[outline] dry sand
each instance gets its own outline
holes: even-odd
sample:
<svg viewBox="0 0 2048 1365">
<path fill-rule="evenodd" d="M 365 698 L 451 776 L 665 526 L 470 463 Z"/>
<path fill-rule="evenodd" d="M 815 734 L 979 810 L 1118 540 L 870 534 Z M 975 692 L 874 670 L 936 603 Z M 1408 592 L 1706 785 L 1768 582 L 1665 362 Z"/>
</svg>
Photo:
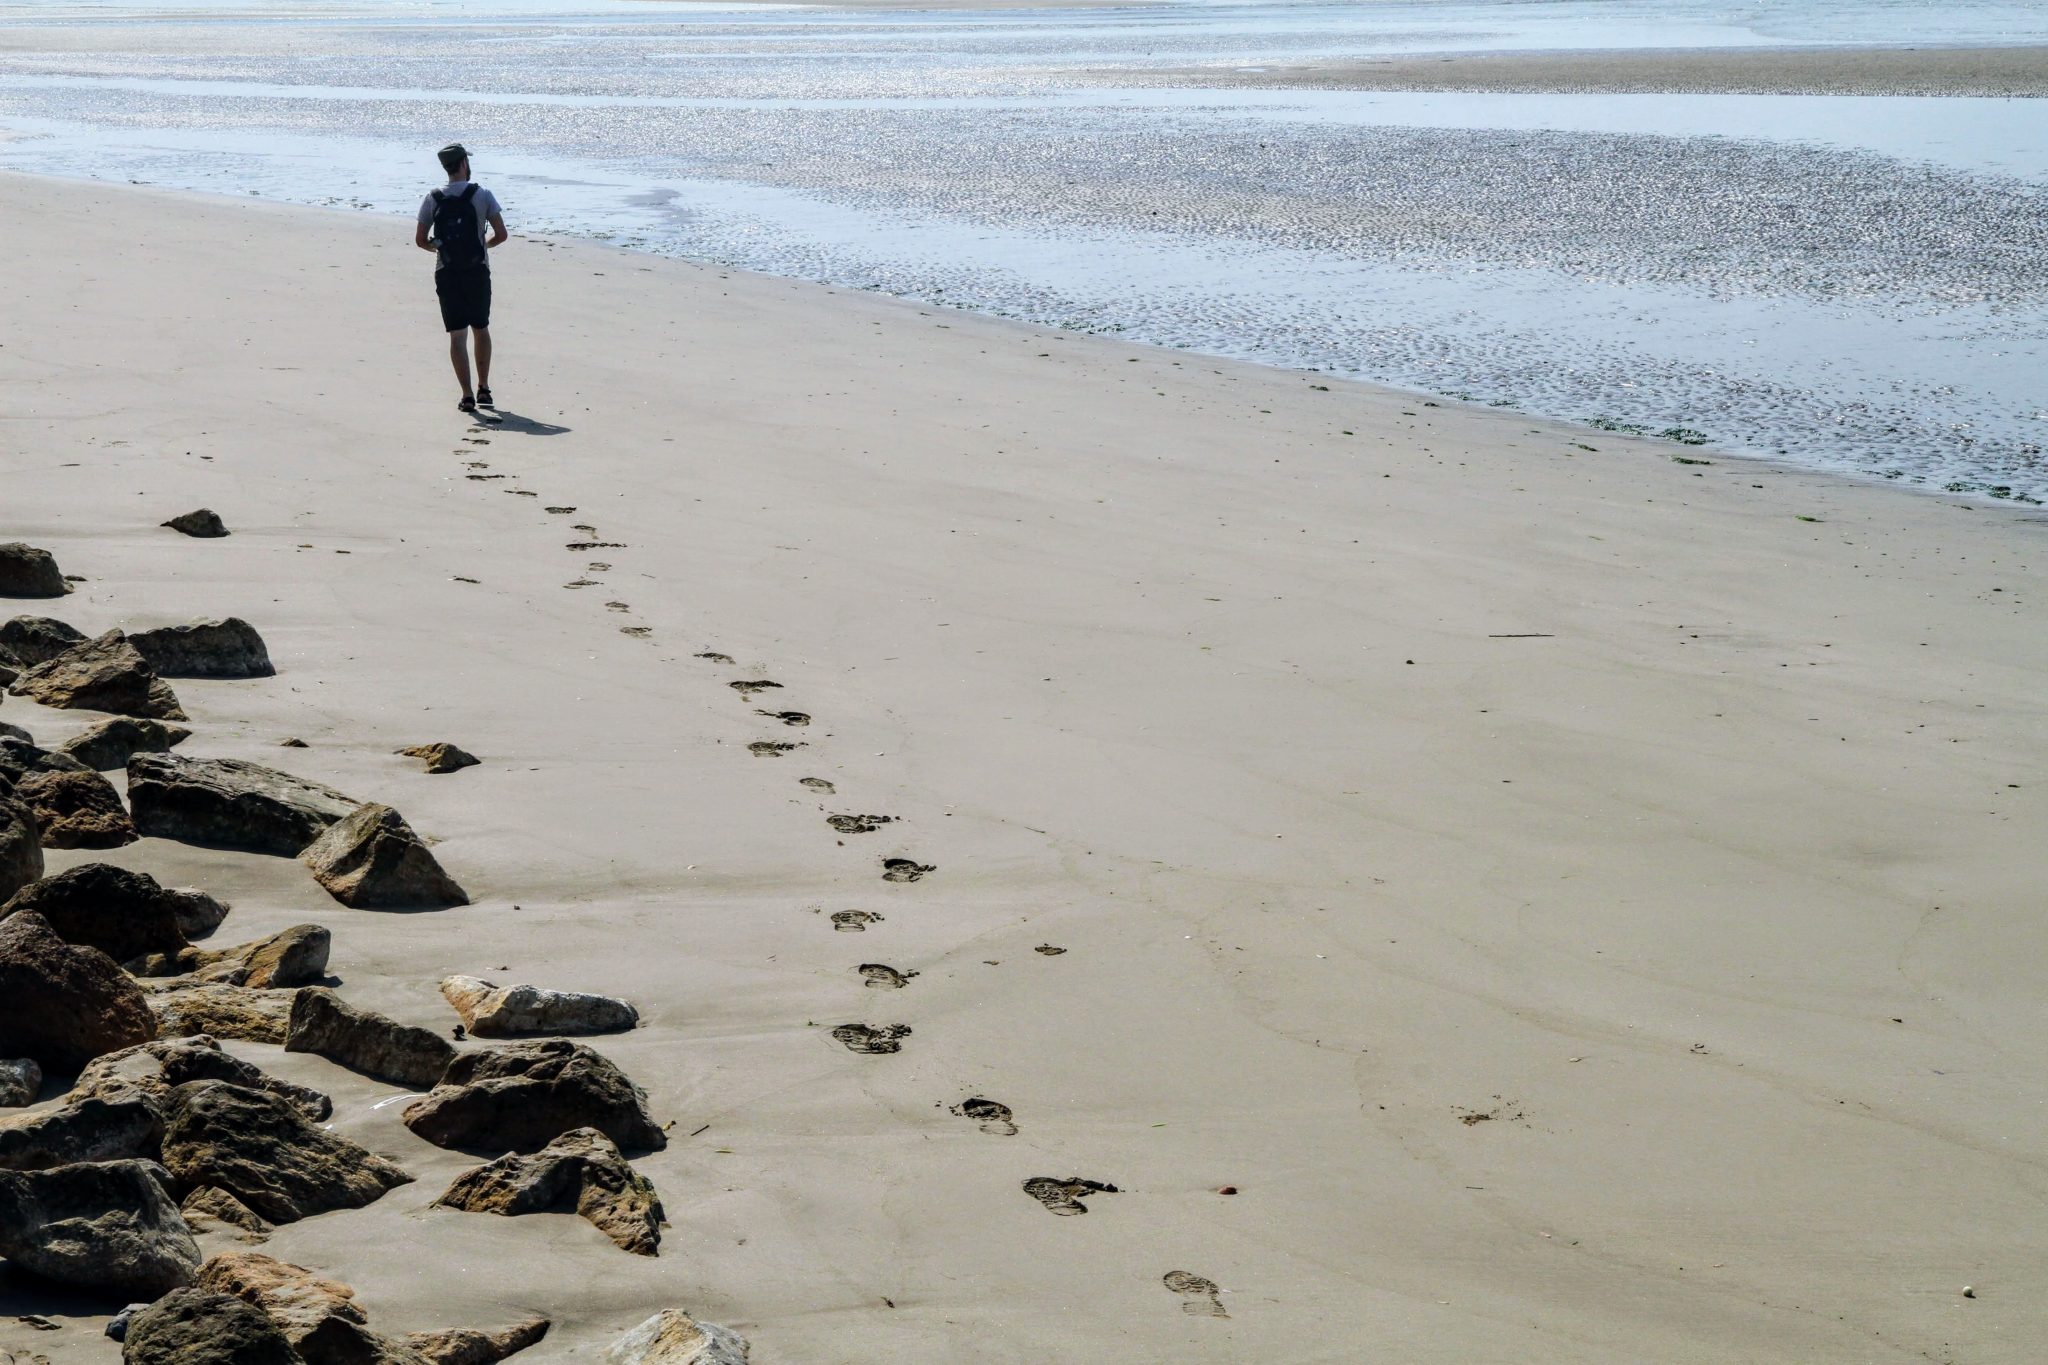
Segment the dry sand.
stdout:
<svg viewBox="0 0 2048 1365">
<path fill-rule="evenodd" d="M 2048 48 L 2018 46 L 1973 48 L 1801 48 L 1651 50 L 1513 53 L 1459 53 L 1361 58 L 1311 63 L 1275 63 L 1252 67 L 1205 67 L 1138 73 L 1145 82 L 1226 87 L 1609 93 L 1645 92 L 1990 96 L 2048 96 Z M 1132 71 L 1093 73 L 1104 84 L 1130 84 Z"/>
<path fill-rule="evenodd" d="M 2042 838 L 2048 801 L 2044 516 L 1814 476 L 1355 385 L 1073 336 L 803 284 L 518 237 L 497 255 L 499 398 L 516 417 L 482 431 L 455 413 L 427 272 L 400 220 L 12 177 L 0 182 L 0 470 L 5 536 L 48 546 L 83 583 L 56 611 L 88 631 L 235 612 L 266 632 L 277 678 L 177 685 L 199 731 L 183 752 L 264 760 L 403 809 L 478 904 L 416 916 L 341 909 L 294 862 L 144 840 L 114 858 L 234 901 L 221 943 L 311 919 L 331 926 L 345 995 L 413 1023 L 452 1025 L 434 982 L 451 971 L 629 996 L 646 1026 L 596 1044 L 645 1085 L 675 1140 L 645 1161 L 674 1222 L 658 1261 L 627 1256 L 579 1220 L 428 1211 L 463 1159 L 414 1139 L 380 1087 L 310 1056 L 235 1050 L 336 1095 L 336 1124 L 421 1177 L 373 1206 L 283 1228 L 266 1250 L 353 1283 L 386 1330 L 553 1316 L 535 1360 L 591 1359 L 616 1332 L 671 1303 L 751 1335 L 757 1362 L 2034 1360 L 2048 1335 Z M 90 1305 L 0 1276 L 0 1313 L 49 1312 L 62 1331 L 0 1333 L 63 1364 L 114 1359 Z M 1083 1217 L 1052 1217 L 1019 1188 L 1039 1175 L 1116 1183 Z M 853 1056 L 827 1030 L 849 1021 L 913 1026 L 898 1056 Z M 484 764 L 429 777 L 392 748 L 445 738 Z M 813 723 L 785 729 L 725 685 L 763 677 Z M 156 523 L 202 503 L 226 516 L 231 539 L 189 542 Z M 9 699 L 3 716 L 54 742 L 89 719 Z M 948 1109 L 977 1095 L 1011 1106 L 1019 1133 L 992 1136 Z M 1185 1312 L 1170 1271 L 1216 1280 L 1228 1318 Z M 897 816 L 876 834 L 835 835 L 828 812 Z M 861 963 L 919 973 L 901 991 L 864 988 Z M 897 854 L 937 866 L 912 886 L 879 876 Z M 858 936 L 830 925 L 846 908 L 884 916 Z M 787 758 L 751 757 L 754 740 L 803 741 Z"/>
</svg>

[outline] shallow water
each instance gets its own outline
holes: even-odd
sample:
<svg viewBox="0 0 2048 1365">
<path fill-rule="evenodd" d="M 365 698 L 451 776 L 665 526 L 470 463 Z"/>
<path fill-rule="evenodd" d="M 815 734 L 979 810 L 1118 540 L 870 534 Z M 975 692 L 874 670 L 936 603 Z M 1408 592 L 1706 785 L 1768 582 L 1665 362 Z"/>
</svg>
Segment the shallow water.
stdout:
<svg viewBox="0 0 2048 1365">
<path fill-rule="evenodd" d="M 1170 5 L 1141 10 L 942 13 L 608 4 L 363 4 L 316 7 L 10 5 L 0 23 L 0 165 L 408 214 L 425 186 L 426 148 L 463 136 L 520 230 L 586 235 L 639 249 L 824 280 L 1172 346 L 1357 376 L 1539 413 L 1706 439 L 1823 468 L 1982 495 L 2048 501 L 2048 398 L 2039 385 L 2048 320 L 2048 100 L 1733 95 L 1541 95 L 1161 89 L 1147 70 L 1414 50 L 1887 41 L 2048 41 L 2048 13 L 2033 5 L 1595 3 Z"/>
</svg>

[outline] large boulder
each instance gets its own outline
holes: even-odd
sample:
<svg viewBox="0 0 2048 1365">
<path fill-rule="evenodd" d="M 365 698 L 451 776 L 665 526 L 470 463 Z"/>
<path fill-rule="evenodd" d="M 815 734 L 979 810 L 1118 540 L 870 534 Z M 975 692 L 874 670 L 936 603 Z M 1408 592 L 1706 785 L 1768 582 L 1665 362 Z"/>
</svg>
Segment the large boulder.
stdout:
<svg viewBox="0 0 2048 1365">
<path fill-rule="evenodd" d="M 524 984 L 501 986 L 471 976 L 444 977 L 439 988 L 472 1036 L 491 1038 L 524 1036 L 597 1034 L 633 1029 L 639 1020 L 636 1009 L 625 1001 L 599 995 L 548 990 Z"/>
<path fill-rule="evenodd" d="M 275 673 L 264 642 L 253 626 L 241 618 L 230 617 L 212 621 L 203 620 L 131 633 L 127 639 L 158 674 L 165 677 L 250 678 L 271 676 Z"/>
<path fill-rule="evenodd" d="M 0 596 L 23 598 L 50 598 L 62 596 L 72 591 L 49 551 L 18 542 L 0 544 Z"/>
<path fill-rule="evenodd" d="M 200 1035 L 282 1045 L 289 1030 L 290 1013 L 298 991 L 290 989 L 263 990 L 218 983 L 195 983 L 186 978 L 177 978 L 165 983 L 151 983 L 145 999 L 156 1020 L 158 1034 L 166 1037 Z"/>
<path fill-rule="evenodd" d="M 493 1365 L 542 1340 L 550 1327 L 549 1319 L 533 1318 L 494 1332 L 477 1329 L 452 1329 L 407 1334 L 402 1340 L 405 1345 L 425 1357 L 433 1365 Z"/>
<path fill-rule="evenodd" d="M 0 1120 L 0 1169 L 28 1171 L 49 1169 L 79 1163 L 134 1158 L 154 1160 L 159 1156 L 163 1124 L 156 1107 L 138 1093 L 108 1097 L 88 1096 L 74 1098 L 58 1109 Z"/>
<path fill-rule="evenodd" d="M 323 1122 L 332 1115 L 332 1103 L 328 1095 L 269 1075 L 254 1065 L 223 1050 L 215 1039 L 204 1035 L 160 1039 L 98 1058 L 84 1068 L 66 1099 L 74 1102 L 93 1097 L 109 1100 L 136 1097 L 150 1105 L 161 1116 L 168 1116 L 176 1087 L 197 1080 L 217 1080 L 277 1095 L 300 1109 L 310 1119 Z"/>
<path fill-rule="evenodd" d="M 91 863 L 36 881 L 16 892 L 0 909 L 0 922 L 24 912 L 40 915 L 58 935 L 70 943 L 98 948 L 120 963 L 152 953 L 175 953 L 188 947 L 177 918 L 175 904 L 150 877 L 105 863 Z"/>
<path fill-rule="evenodd" d="M 173 517 L 160 524 L 192 538 L 221 538 L 230 534 L 220 516 L 211 509 L 202 507 Z"/>
<path fill-rule="evenodd" d="M 49 617 L 23 615 L 15 617 L 0 625 L 0 648 L 26 668 L 42 663 L 87 640 L 87 636 L 66 623 Z"/>
<path fill-rule="evenodd" d="M 285 1043 L 286 1051 L 316 1053 L 353 1070 L 395 1084 L 424 1089 L 434 1085 L 457 1055 L 449 1040 L 427 1029 L 404 1025 L 371 1011 L 353 1006 L 325 987 L 308 987 L 298 991 Z"/>
<path fill-rule="evenodd" d="M 96 710 L 137 717 L 171 720 L 187 720 L 174 693 L 119 630 L 115 630 L 75 646 L 21 674 L 8 689 L 51 707 Z"/>
<path fill-rule="evenodd" d="M 45 866 L 39 831 L 32 811 L 6 794 L 4 782 L 0 782 L 0 897 L 10 897 L 22 887 L 42 877 Z"/>
<path fill-rule="evenodd" d="M 365 1312 L 355 1303 L 353 1287 L 322 1277 L 303 1267 L 256 1252 L 228 1252 L 212 1257 L 198 1273 L 197 1288 L 231 1295 L 261 1310 L 277 1327 L 307 1365 L 399 1365 L 399 1357 L 369 1327 Z"/>
<path fill-rule="evenodd" d="M 190 736 L 191 730 L 154 720 L 118 716 L 95 724 L 60 744 L 57 751 L 96 771 L 123 770 L 136 753 L 165 753 Z"/>
<path fill-rule="evenodd" d="M 653 1185 L 634 1170 L 611 1141 L 596 1129 L 582 1128 L 564 1134 L 533 1155 L 509 1154 L 460 1174 L 435 1204 L 466 1211 L 513 1216 L 532 1213 L 575 1213 L 589 1221 L 618 1246 L 639 1255 L 656 1256 L 664 1214 Z"/>
<path fill-rule="evenodd" d="M 398 1166 L 339 1135 L 315 1126 L 296 1105 L 278 1095 L 207 1079 L 178 1086 L 173 1092 L 162 1145 L 164 1164 L 183 1190 L 205 1185 L 220 1187 L 272 1223 L 287 1223 L 330 1210 L 363 1207 L 413 1178 Z"/>
<path fill-rule="evenodd" d="M 128 795 L 135 823 L 142 835 L 295 857 L 333 824 L 353 812 L 360 803 L 331 788 L 249 762 L 232 759 L 189 760 L 170 754 L 136 754 L 128 764 Z"/>
<path fill-rule="evenodd" d="M 32 741 L 11 736 L 0 736 L 0 789 L 18 783 L 31 774 L 41 773 L 89 771 L 84 764 L 64 754 L 43 749 Z"/>
<path fill-rule="evenodd" d="M 40 1065 L 32 1058 L 0 1058 L 0 1108 L 22 1107 L 34 1103 L 42 1085 L 43 1075 Z"/>
<path fill-rule="evenodd" d="M 151 1161 L 84 1162 L 46 1171 L 0 1172 L 0 1255 L 15 1267 L 57 1282 L 152 1298 L 190 1283 L 201 1262 L 198 1248 L 175 1203 L 166 1192 L 168 1173 Z"/>
<path fill-rule="evenodd" d="M 425 844 L 392 807 L 369 802 L 329 827 L 300 855 L 317 880 L 337 901 L 355 908 L 437 908 L 469 904 L 465 891 L 445 873 Z"/>
<path fill-rule="evenodd" d="M 141 991 L 112 958 L 97 949 L 67 943 L 38 913 L 13 913 L 0 922 L 0 1038 L 0 1055 L 36 1057 L 50 1071 L 74 1071 L 101 1054 L 153 1039 L 156 1025 Z"/>
<path fill-rule="evenodd" d="M 89 771 L 29 773 L 16 784 L 15 799 L 30 806 L 37 819 L 41 844 L 46 848 L 114 849 L 133 842 L 139 837 L 115 789 L 100 773 Z"/>
<path fill-rule="evenodd" d="M 274 1322 L 261 1310 L 234 1296 L 182 1288 L 142 1308 L 129 1322 L 123 1338 L 123 1365 L 305 1365 Z"/>
<path fill-rule="evenodd" d="M 743 1337 L 715 1324 L 699 1322 L 680 1309 L 664 1309 L 617 1338 L 601 1357 L 605 1365 L 748 1365 L 749 1344 Z"/>
<path fill-rule="evenodd" d="M 405 1108 L 403 1120 L 418 1136 L 449 1149 L 493 1152 L 537 1152 L 562 1134 L 578 1128 L 596 1128 L 629 1153 L 664 1148 L 666 1136 L 648 1113 L 645 1094 L 607 1059 L 585 1045 L 553 1039 L 508 1044 L 457 1055 L 431 1093 Z"/>
</svg>

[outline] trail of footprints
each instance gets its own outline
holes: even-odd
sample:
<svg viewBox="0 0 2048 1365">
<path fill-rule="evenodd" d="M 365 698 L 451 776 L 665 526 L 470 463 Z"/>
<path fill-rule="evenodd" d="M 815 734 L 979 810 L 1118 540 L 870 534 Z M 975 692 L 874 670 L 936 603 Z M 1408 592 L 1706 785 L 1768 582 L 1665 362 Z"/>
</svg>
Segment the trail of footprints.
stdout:
<svg viewBox="0 0 2048 1365">
<path fill-rule="evenodd" d="M 1055 1216 L 1074 1217 L 1089 1212 L 1089 1200 L 1121 1192 L 1115 1184 L 1079 1177 L 1034 1176 L 1021 1181 L 1021 1191 Z M 908 1024 L 851 1022 L 832 1027 L 829 1035 L 849 1052 L 873 1057 L 899 1053 L 914 1032 Z M 1181 1299 L 1182 1310 L 1192 1315 L 1227 1319 L 1217 1283 L 1190 1271 L 1172 1270 L 1161 1277 L 1164 1288 Z M 981 1132 L 1002 1137 L 1016 1136 L 1020 1130 L 1010 1106 L 985 1096 L 973 1096 L 949 1107 L 951 1113 L 976 1124 Z M 863 962 L 853 969 L 865 989 L 888 991 L 904 990 L 920 973 L 877 962 Z M 892 815 L 827 811 L 825 821 L 835 835 L 867 835 L 898 821 Z M 938 869 L 907 856 L 886 856 L 880 860 L 882 880 L 894 884 L 916 883 Z M 886 921 L 882 914 L 857 908 L 832 911 L 827 920 L 837 933 L 865 933 Z M 766 677 L 731 679 L 725 685 L 740 698 L 752 701 L 765 693 L 783 691 L 783 685 Z M 803 741 L 757 740 L 746 746 L 754 757 L 781 758 L 807 745 Z M 809 713 L 756 707 L 754 714 L 795 728 L 810 725 Z M 838 794 L 836 783 L 818 776 L 801 776 L 798 783 L 823 798 Z M 706 649 L 694 657 L 717 666 L 737 667 L 733 655 Z M 1033 951 L 1048 958 L 1066 954 L 1066 947 L 1042 942 Z"/>
</svg>

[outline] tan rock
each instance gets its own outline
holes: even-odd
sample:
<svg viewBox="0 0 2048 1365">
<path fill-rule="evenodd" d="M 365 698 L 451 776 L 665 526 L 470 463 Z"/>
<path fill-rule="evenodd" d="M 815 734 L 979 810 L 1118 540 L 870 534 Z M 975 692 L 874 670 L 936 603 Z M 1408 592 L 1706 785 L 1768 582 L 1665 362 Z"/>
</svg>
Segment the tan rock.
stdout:
<svg viewBox="0 0 2048 1365">
<path fill-rule="evenodd" d="M 426 773 L 434 774 L 450 773 L 465 767 L 478 765 L 480 760 L 455 745 L 443 742 L 428 744 L 408 746 L 395 751 L 400 755 L 422 759 Z"/>
<path fill-rule="evenodd" d="M 547 990 L 529 985 L 500 986 L 478 978 L 458 975 L 442 979 L 440 990 L 473 1036 L 490 1038 L 542 1035 L 580 1035 L 628 1030 L 638 1025 L 637 1010 L 625 1001 L 599 995 Z"/>
<path fill-rule="evenodd" d="M 469 904 L 467 893 L 445 873 L 425 844 L 393 808 L 370 802 L 328 828 L 300 855 L 317 880 L 339 902 L 356 908 L 437 908 Z"/>
<path fill-rule="evenodd" d="M 577 1213 L 624 1250 L 649 1257 L 657 1254 L 664 1214 L 653 1185 L 633 1169 L 610 1140 L 595 1129 L 583 1128 L 563 1134 L 539 1152 L 529 1155 L 509 1154 L 459 1175 L 435 1204 L 466 1211 L 511 1216 L 533 1213 Z"/>
<path fill-rule="evenodd" d="M 743 1337 L 715 1324 L 698 1322 L 681 1309 L 664 1309 L 616 1339 L 601 1358 L 608 1365 L 747 1365 L 749 1345 Z"/>
</svg>

